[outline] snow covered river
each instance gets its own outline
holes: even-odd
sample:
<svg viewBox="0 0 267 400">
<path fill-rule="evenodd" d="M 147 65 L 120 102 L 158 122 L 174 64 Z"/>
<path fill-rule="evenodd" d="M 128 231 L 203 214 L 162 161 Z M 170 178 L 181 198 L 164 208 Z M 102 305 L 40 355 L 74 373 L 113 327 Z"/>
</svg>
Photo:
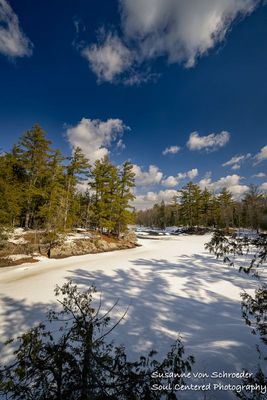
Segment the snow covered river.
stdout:
<svg viewBox="0 0 267 400">
<path fill-rule="evenodd" d="M 246 326 L 241 316 L 240 303 L 240 293 L 243 289 L 250 292 L 257 286 L 257 282 L 218 261 L 204 249 L 204 243 L 209 240 L 209 236 L 179 236 L 171 239 L 140 239 L 142 246 L 134 249 L 74 257 L 58 260 L 43 260 L 38 263 L 0 269 L 1 312 L 0 319 L 1 341 L 18 334 L 26 328 L 44 319 L 47 310 L 55 300 L 53 291 L 56 284 L 62 284 L 67 278 L 87 287 L 93 283 L 102 294 L 102 303 L 106 308 L 119 299 L 119 303 L 113 314 L 115 321 L 129 305 L 127 316 L 112 333 L 113 339 L 119 344 L 124 343 L 131 358 L 152 349 L 159 350 L 159 358 L 165 354 L 180 333 L 187 353 L 195 356 L 196 360 L 193 371 L 211 374 L 215 372 L 241 372 L 243 367 L 251 371 L 255 370 L 258 360 L 255 348 L 257 339 Z M 233 398 L 229 391 L 206 392 L 206 399 L 221 399 L 225 400 Z M 204 399 L 205 392 L 181 392 L 181 399 Z M 232 379 L 223 379 L 223 383 L 233 383 Z M 199 379 L 197 383 L 209 383 L 209 378 L 204 381 Z M 213 379 L 213 384 L 219 380 Z"/>
</svg>

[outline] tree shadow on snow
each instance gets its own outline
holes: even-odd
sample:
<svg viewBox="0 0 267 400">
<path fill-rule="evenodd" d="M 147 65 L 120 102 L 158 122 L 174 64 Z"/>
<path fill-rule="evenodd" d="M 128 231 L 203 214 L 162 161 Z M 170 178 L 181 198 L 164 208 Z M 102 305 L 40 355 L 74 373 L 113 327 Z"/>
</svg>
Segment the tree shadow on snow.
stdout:
<svg viewBox="0 0 267 400">
<path fill-rule="evenodd" d="M 180 256 L 173 262 L 162 259 L 138 259 L 130 260 L 132 266 L 124 268 L 120 266 L 105 271 L 100 263 L 99 269 L 90 270 L 90 265 L 68 271 L 66 278 L 80 285 L 87 287 L 93 284 L 102 295 L 103 312 L 119 300 L 111 315 L 112 321 L 116 322 L 128 307 L 127 315 L 110 335 L 116 344 L 124 344 L 131 360 L 152 349 L 159 350 L 158 358 L 162 358 L 176 338 L 180 335 L 185 346 L 186 353 L 194 355 L 197 362 L 194 369 L 200 371 L 240 371 L 244 368 L 253 369 L 257 363 L 257 355 L 255 351 L 256 337 L 252 335 L 241 316 L 239 297 L 233 300 L 227 291 L 238 288 L 254 288 L 256 283 L 249 277 L 215 260 L 213 256 L 204 253 L 203 255 Z M 46 313 L 53 303 L 36 303 L 28 306 L 26 299 L 16 300 L 6 296 L 1 299 L 2 303 L 1 311 L 4 322 L 2 328 L 3 333 L 2 342 L 8 338 L 13 337 L 45 319 Z M 225 391 L 222 398 L 227 399 Z"/>
<path fill-rule="evenodd" d="M 131 261 L 133 267 L 129 269 L 118 268 L 113 270 L 111 275 L 102 270 L 89 271 L 87 267 L 69 271 L 68 279 L 72 279 L 75 283 L 87 286 L 94 284 L 103 295 L 103 304 L 111 306 L 119 298 L 119 304 L 116 308 L 118 318 L 129 305 L 128 312 L 125 319 L 113 332 L 113 337 L 117 343 L 124 343 L 131 355 L 135 356 L 152 348 L 158 350 L 161 356 L 165 353 L 175 338 L 180 334 L 186 347 L 187 353 L 195 355 L 202 364 L 202 368 L 208 370 L 220 369 L 229 370 L 241 370 L 243 366 L 248 368 L 255 364 L 255 338 L 246 326 L 241 316 L 240 299 L 233 300 L 227 296 L 227 290 L 236 286 L 240 288 L 253 287 L 253 281 L 233 269 L 219 263 L 211 256 L 194 255 L 180 257 L 176 264 L 163 259 L 139 259 Z M 223 280 L 226 292 L 218 293 L 212 287 L 222 283 Z M 209 288 L 205 288 L 205 283 L 211 284 Z"/>
<path fill-rule="evenodd" d="M 24 332 L 43 321 L 46 321 L 46 314 L 52 306 L 52 303 L 42 303 L 28 304 L 26 299 L 16 300 L 7 296 L 1 296 L 0 299 L 1 308 L 0 315 L 0 320 L 2 321 L 1 328 L 0 347 L 1 363 L 5 362 L 5 357 L 11 354 L 11 353 L 17 346 L 16 340 L 12 345 L 5 346 L 5 342 L 10 339 L 15 339 Z"/>
</svg>

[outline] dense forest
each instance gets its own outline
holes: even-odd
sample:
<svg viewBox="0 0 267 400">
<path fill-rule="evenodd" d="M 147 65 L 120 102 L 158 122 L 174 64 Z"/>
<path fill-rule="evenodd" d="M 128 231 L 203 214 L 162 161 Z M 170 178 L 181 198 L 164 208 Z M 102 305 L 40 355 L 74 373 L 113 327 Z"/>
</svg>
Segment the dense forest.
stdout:
<svg viewBox="0 0 267 400">
<path fill-rule="evenodd" d="M 71 157 L 63 157 L 60 151 L 51 147 L 52 143 L 47 139 L 44 131 L 39 125 L 35 125 L 31 130 L 27 131 L 13 147 L 10 152 L 2 152 L 0 158 L 0 226 L 7 228 L 22 227 L 26 229 L 43 229 L 49 232 L 55 231 L 62 232 L 78 227 L 92 228 L 117 235 L 126 230 L 128 224 L 133 222 L 133 212 L 129 202 L 133 200 L 134 175 L 131 163 L 127 161 L 120 167 L 113 165 L 107 156 L 91 165 L 82 152 L 80 148 L 74 148 Z M 84 190 L 78 190 L 79 185 L 83 184 Z"/>
<path fill-rule="evenodd" d="M 218 194 L 212 193 L 207 189 L 201 190 L 199 185 L 189 182 L 184 188 L 177 192 L 177 196 L 172 203 L 167 205 L 163 202 L 156 204 L 153 208 L 138 212 L 136 216 L 136 223 L 140 225 L 155 227 L 163 229 L 167 226 L 208 227 L 226 228 L 233 227 L 240 227 L 251 228 L 257 230 L 264 227 L 266 223 L 267 203 L 266 195 L 258 190 L 257 186 L 251 185 L 249 191 L 239 200 L 235 200 L 230 192 L 225 188 Z"/>
</svg>

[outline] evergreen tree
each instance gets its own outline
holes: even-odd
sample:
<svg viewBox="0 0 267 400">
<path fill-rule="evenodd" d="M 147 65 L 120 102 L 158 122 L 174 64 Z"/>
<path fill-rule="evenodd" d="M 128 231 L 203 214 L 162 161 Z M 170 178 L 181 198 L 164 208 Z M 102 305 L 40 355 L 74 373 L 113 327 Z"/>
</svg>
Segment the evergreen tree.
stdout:
<svg viewBox="0 0 267 400">
<path fill-rule="evenodd" d="M 80 193 L 79 199 L 80 205 L 80 213 L 81 225 L 85 228 L 86 228 L 90 227 L 92 218 L 92 205 L 94 200 L 94 196 L 90 191 L 87 187 L 85 193 Z"/>
<path fill-rule="evenodd" d="M 160 204 L 156 205 L 157 211 L 157 219 L 156 224 L 159 228 L 164 230 L 166 227 L 166 209 L 165 202 L 162 200 Z"/>
<path fill-rule="evenodd" d="M 23 226 L 27 228 L 45 228 L 47 232 L 60 232 L 77 226 L 92 227 L 118 236 L 127 229 L 127 225 L 133 222 L 135 217 L 131 203 L 134 198 L 134 176 L 131 163 L 127 161 L 120 168 L 113 165 L 107 156 L 96 162 L 92 170 L 80 147 L 75 149 L 71 157 L 64 159 L 58 150 L 52 150 L 43 130 L 39 125 L 35 125 L 31 130 L 27 131 L 9 153 L 1 152 L 0 157 L 0 225 L 8 227 Z M 172 204 L 156 204 L 150 209 L 136 212 L 137 223 L 164 229 L 168 225 L 201 226 L 226 227 L 246 227 L 258 230 L 264 226 L 264 219 L 267 214 L 267 200 L 265 195 L 259 191 L 257 187 L 252 185 L 249 190 L 241 200 L 233 200 L 231 193 L 224 188 L 219 195 L 212 193 L 207 189 L 201 190 L 198 185 L 189 182 L 179 193 Z M 83 183 L 83 189 L 87 180 L 89 180 L 89 186 L 86 191 L 81 190 Z"/>
<path fill-rule="evenodd" d="M 250 185 L 249 191 L 246 193 L 244 198 L 242 202 L 243 204 L 244 215 L 245 221 L 245 225 L 249 227 L 258 231 L 263 217 L 264 207 L 265 209 L 264 198 L 262 193 L 261 193 L 256 185 Z"/>
<path fill-rule="evenodd" d="M 220 215 L 219 226 L 228 228 L 233 225 L 233 216 L 234 218 L 233 212 L 234 204 L 233 200 L 232 195 L 225 187 L 221 192 L 218 197 L 218 201 L 220 210 Z"/>
<path fill-rule="evenodd" d="M 66 166 L 65 189 L 66 192 L 63 210 L 64 220 L 63 224 L 64 230 L 68 227 L 72 226 L 76 223 L 78 223 L 77 215 L 79 210 L 79 205 L 77 202 L 77 185 L 87 179 L 89 175 L 90 165 L 88 160 L 84 155 L 79 147 L 78 147 L 73 150 L 73 155 L 69 159 L 70 163 Z"/>
<path fill-rule="evenodd" d="M 118 184 L 116 200 L 117 204 L 116 209 L 116 219 L 115 232 L 119 237 L 120 233 L 126 231 L 128 225 L 134 222 L 133 208 L 129 203 L 134 200 L 135 196 L 134 197 L 133 191 L 135 184 L 135 175 L 133 171 L 133 166 L 128 160 L 123 164 L 122 169 L 119 173 L 119 180 Z"/>
<path fill-rule="evenodd" d="M 51 142 L 45 138 L 45 133 L 39 125 L 35 125 L 33 128 L 25 133 L 20 140 L 16 150 L 17 160 L 23 166 L 25 173 L 25 181 L 23 185 L 24 203 L 23 205 L 24 209 L 24 225 L 26 229 L 36 226 L 36 219 L 38 216 L 38 207 L 44 203 L 47 175 L 47 166 L 50 154 L 50 147 Z"/>
<path fill-rule="evenodd" d="M 190 182 L 180 191 L 181 195 L 180 199 L 181 209 L 181 213 L 184 223 L 191 227 L 195 226 L 199 226 L 201 213 L 201 191 L 198 185 Z"/>
<path fill-rule="evenodd" d="M 211 227 L 216 227 L 220 226 L 220 215 L 221 217 L 220 210 L 220 203 L 218 198 L 219 197 L 213 194 L 211 199 L 210 210 Z"/>
<path fill-rule="evenodd" d="M 118 205 L 116 204 L 117 198 L 117 193 L 119 182 L 118 169 L 112 164 L 107 155 L 100 160 L 96 160 L 91 176 L 91 180 L 89 184 L 94 193 L 94 202 L 92 206 L 93 216 L 93 222 L 96 227 L 100 229 L 101 232 L 111 232 L 115 229 L 116 223 L 116 216 Z"/>
<path fill-rule="evenodd" d="M 16 160 L 12 153 L 8 153 L 0 155 L 0 225 L 5 225 L 10 227 L 14 227 L 19 221 L 19 217 L 20 217 L 23 199 L 22 192 L 22 182 L 20 181 L 20 177 L 16 170 Z"/>
<path fill-rule="evenodd" d="M 201 224 L 207 227 L 208 226 L 212 225 L 212 195 L 208 189 L 206 188 L 205 188 L 201 195 L 201 206 L 200 210 L 201 216 Z"/>
<path fill-rule="evenodd" d="M 64 223 L 62 211 L 67 193 L 64 184 L 65 177 L 64 172 L 64 168 L 62 164 L 63 158 L 59 150 L 56 150 L 51 156 L 48 162 L 47 167 L 47 177 L 45 195 L 45 200 L 44 204 L 40 208 L 40 215 L 43 219 L 44 227 L 49 231 L 53 230 L 56 231 L 63 231 Z"/>
</svg>

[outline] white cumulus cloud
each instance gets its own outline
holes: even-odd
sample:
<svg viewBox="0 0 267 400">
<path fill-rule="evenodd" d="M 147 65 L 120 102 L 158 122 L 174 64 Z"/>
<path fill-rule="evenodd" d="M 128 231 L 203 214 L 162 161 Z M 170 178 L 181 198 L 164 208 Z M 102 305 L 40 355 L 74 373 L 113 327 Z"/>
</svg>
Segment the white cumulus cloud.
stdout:
<svg viewBox="0 0 267 400">
<path fill-rule="evenodd" d="M 197 175 L 198 177 L 198 169 L 196 168 L 193 169 L 187 172 L 187 175 L 189 179 L 194 179 Z"/>
<path fill-rule="evenodd" d="M 259 178 L 263 178 L 267 175 L 265 173 L 261 172 L 260 172 L 256 174 L 251 177 Z"/>
<path fill-rule="evenodd" d="M 240 169 L 241 165 L 243 162 L 251 157 L 251 155 L 252 154 L 248 153 L 244 155 L 238 155 L 234 156 L 228 161 L 221 165 L 225 167 L 229 166 L 232 168 L 230 169 L 236 170 Z"/>
<path fill-rule="evenodd" d="M 191 180 L 198 176 L 198 169 L 196 168 L 194 168 L 186 172 L 180 172 L 175 176 L 169 176 L 162 180 L 161 184 L 164 186 L 169 187 L 174 187 L 178 185 L 181 181 L 187 178 Z"/>
<path fill-rule="evenodd" d="M 98 82 L 107 81 L 112 82 L 116 77 L 122 73 L 131 65 L 132 61 L 132 54 L 128 49 L 123 43 L 118 36 L 108 33 L 102 42 L 83 48 L 82 54 L 88 61 L 91 68 L 98 78 Z"/>
<path fill-rule="evenodd" d="M 6 0 L 0 0 L 0 52 L 4 55 L 12 58 L 28 56 L 32 55 L 32 49 L 33 45 L 23 32 L 20 27 L 19 20 L 17 16 L 14 12 L 9 4 Z"/>
<path fill-rule="evenodd" d="M 189 137 L 187 144 L 187 146 L 190 150 L 194 151 L 195 150 L 200 150 L 204 149 L 208 151 L 212 151 L 216 150 L 221 147 L 225 146 L 228 142 L 230 138 L 230 133 L 226 131 L 222 131 L 221 133 L 212 133 L 206 136 L 201 136 L 196 132 L 192 132 Z"/>
<path fill-rule="evenodd" d="M 168 189 L 166 190 L 162 190 L 158 192 L 155 192 L 151 191 L 147 193 L 144 195 L 137 195 L 134 201 L 133 202 L 133 206 L 138 210 L 140 210 L 150 208 L 156 203 L 163 201 L 168 204 L 173 202 L 174 199 L 177 195 L 178 194 L 176 190 L 172 190 Z"/>
<path fill-rule="evenodd" d="M 224 188 L 228 189 L 232 194 L 235 198 L 239 198 L 242 195 L 247 191 L 249 190 L 249 186 L 241 184 L 242 177 L 236 174 L 232 174 L 234 175 L 229 175 L 225 177 L 222 177 L 216 181 L 212 182 L 212 178 L 203 178 L 203 179 L 199 181 L 199 185 L 202 190 L 206 188 L 209 190 L 214 191 L 215 193 L 220 191 Z"/>
<path fill-rule="evenodd" d="M 179 63 L 188 68 L 195 66 L 199 58 L 205 55 L 218 44 L 224 41 L 234 21 L 239 17 L 245 17 L 252 13 L 261 1 L 256 0 L 149 0 L 120 0 L 121 25 L 120 29 L 122 33 L 120 39 L 121 44 L 116 43 L 122 51 L 114 51 L 113 43 L 111 46 L 113 50 L 109 51 L 112 34 L 108 35 L 105 41 L 100 42 L 90 47 L 91 67 L 100 80 L 113 81 L 114 76 L 137 65 L 162 56 L 166 58 L 168 63 Z M 96 68 L 91 56 L 93 56 L 93 60 L 97 59 L 97 65 L 101 64 L 101 68 Z M 131 57 L 126 49 L 131 52 Z"/>
<path fill-rule="evenodd" d="M 168 187 L 174 187 L 178 185 L 179 184 L 179 180 L 177 176 L 169 176 L 162 181 L 162 185 Z"/>
<path fill-rule="evenodd" d="M 263 161 L 267 159 L 267 145 L 265 145 L 265 146 L 261 148 L 260 152 L 255 155 L 256 163 L 256 164 Z"/>
<path fill-rule="evenodd" d="M 158 167 L 154 165 L 150 165 L 147 171 L 143 171 L 141 167 L 135 164 L 133 166 L 133 171 L 135 174 L 135 182 L 137 186 L 148 186 L 160 183 L 162 179 L 163 175 L 163 174 Z"/>
<path fill-rule="evenodd" d="M 171 154 L 175 154 L 179 152 L 180 151 L 180 147 L 175 145 L 176 146 L 171 146 L 164 149 L 162 153 L 164 155 Z"/>
<path fill-rule="evenodd" d="M 130 129 L 119 119 L 109 119 L 106 121 L 102 121 L 95 119 L 82 118 L 80 122 L 76 126 L 68 127 L 66 132 L 69 143 L 73 148 L 80 147 L 88 159 L 92 162 L 101 158 L 109 153 L 108 149 L 112 143 L 119 139 L 118 143 L 120 143 L 120 137 L 124 132 L 125 130 Z"/>
<path fill-rule="evenodd" d="M 261 190 L 267 191 L 267 182 L 265 182 L 261 184 L 260 187 Z"/>
</svg>

